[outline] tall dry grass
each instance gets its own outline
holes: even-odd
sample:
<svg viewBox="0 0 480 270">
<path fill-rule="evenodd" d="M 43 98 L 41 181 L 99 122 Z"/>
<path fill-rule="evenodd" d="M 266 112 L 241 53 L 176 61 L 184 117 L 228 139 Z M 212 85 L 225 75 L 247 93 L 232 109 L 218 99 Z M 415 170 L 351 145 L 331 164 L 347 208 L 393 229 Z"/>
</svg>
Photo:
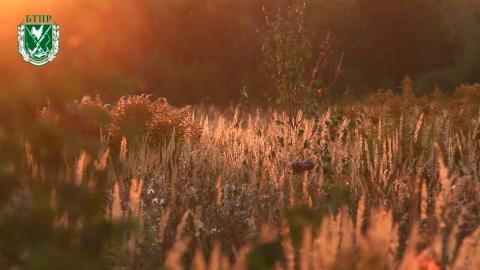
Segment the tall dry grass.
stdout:
<svg viewBox="0 0 480 270">
<path fill-rule="evenodd" d="M 423 101 L 404 93 L 408 99 L 394 96 L 381 105 L 361 104 L 346 108 L 330 108 L 317 119 L 305 120 L 296 130 L 287 124 L 287 116 L 275 112 L 271 115 L 233 113 L 231 118 L 218 117 L 208 118 L 200 112 L 201 137 L 195 141 L 172 142 L 160 149 L 146 145 L 141 152 L 129 153 L 128 166 L 132 177 L 144 180 L 145 186 L 142 198 L 143 226 L 152 230 L 153 239 L 143 234 L 143 250 L 137 257 L 144 262 L 151 260 L 151 267 L 164 264 L 173 269 L 429 269 L 475 269 L 480 266 L 476 255 L 479 251 L 480 186 L 479 181 L 479 117 L 470 110 L 460 112 L 446 106 Z M 456 122 L 461 113 L 468 124 Z M 266 237 L 261 228 L 268 228 L 270 236 Z"/>
<path fill-rule="evenodd" d="M 116 108 L 105 108 L 113 118 L 111 123 L 134 122 L 145 127 L 147 138 L 153 134 L 171 138 L 161 143 L 157 140 L 134 140 L 128 136 L 116 139 L 118 146 L 105 142 L 96 156 L 89 152 L 79 151 L 73 160 L 65 159 L 68 166 L 61 172 L 72 177 L 74 184 L 93 192 L 99 187 L 106 191 L 107 207 L 103 208 L 105 220 L 134 226 L 122 233 L 121 240 L 106 245 L 106 255 L 111 269 L 289 269 L 476 269 L 480 267 L 480 182 L 480 119 L 478 104 L 458 97 L 448 102 L 439 97 L 419 99 L 410 94 L 409 81 L 405 80 L 402 97 L 388 92 L 380 92 L 365 102 L 343 107 L 329 107 L 318 118 L 305 120 L 296 128 L 288 124 L 288 117 L 283 113 L 244 112 L 235 109 L 229 118 L 216 113 L 213 117 L 200 110 L 187 112 L 182 110 L 157 115 L 151 106 L 163 106 L 163 100 L 149 101 L 144 96 L 124 98 Z M 41 177 L 48 177 L 33 153 L 28 153 L 28 171 Z M 59 215 L 55 226 L 82 228 L 82 218 L 71 224 L 70 218 Z M 184 131 L 195 128 L 195 136 L 172 136 L 183 123 L 175 117 L 185 119 Z M 143 118 L 135 120 L 122 108 L 131 106 L 132 110 L 145 113 Z M 51 204 L 54 208 L 62 191 L 51 189 Z M 154 131 L 161 125 L 171 127 L 167 133 Z M 103 181 L 96 181 L 92 169 L 101 172 Z M 469 86 L 461 91 L 478 91 L 479 86 Z M 55 116 L 56 123 L 61 123 L 61 117 Z"/>
</svg>

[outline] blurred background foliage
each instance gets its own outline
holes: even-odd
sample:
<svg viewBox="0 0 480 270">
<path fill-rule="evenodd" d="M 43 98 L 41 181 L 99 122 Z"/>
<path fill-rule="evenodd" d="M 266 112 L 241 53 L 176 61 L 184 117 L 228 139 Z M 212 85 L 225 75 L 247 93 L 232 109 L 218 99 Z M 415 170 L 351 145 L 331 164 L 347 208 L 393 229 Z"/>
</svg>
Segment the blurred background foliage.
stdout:
<svg viewBox="0 0 480 270">
<path fill-rule="evenodd" d="M 265 14 L 262 8 L 269 12 L 294 4 L 293 0 L 254 0 L 232 1 L 209 0 L 81 1 L 26 1 L 0 2 L 0 40 L 3 45 L 0 69 L 2 76 L 0 99 L 11 99 L 19 96 L 42 101 L 46 95 L 54 103 L 88 94 L 101 94 L 106 100 L 115 100 L 124 94 L 149 93 L 165 97 L 174 105 L 211 101 L 217 104 L 226 104 L 240 97 L 241 89 L 247 89 L 249 98 L 263 104 L 272 96 L 272 87 L 261 58 L 262 32 L 265 28 Z M 371 0 L 306 0 L 306 32 L 312 41 L 312 52 L 316 55 L 327 32 L 332 31 L 332 47 L 338 54 L 344 53 L 343 72 L 334 86 L 337 92 L 347 91 L 355 97 L 362 97 L 379 88 L 397 88 L 404 76 L 409 75 L 416 84 L 417 94 L 429 93 L 437 85 L 445 92 L 462 83 L 475 83 L 480 66 L 480 49 L 477 45 L 480 38 L 480 2 L 476 0 L 413 0 L 393 1 Z M 16 26 L 31 11 L 51 14 L 61 27 L 61 46 L 59 55 L 55 61 L 39 69 L 22 61 L 16 49 Z"/>
</svg>

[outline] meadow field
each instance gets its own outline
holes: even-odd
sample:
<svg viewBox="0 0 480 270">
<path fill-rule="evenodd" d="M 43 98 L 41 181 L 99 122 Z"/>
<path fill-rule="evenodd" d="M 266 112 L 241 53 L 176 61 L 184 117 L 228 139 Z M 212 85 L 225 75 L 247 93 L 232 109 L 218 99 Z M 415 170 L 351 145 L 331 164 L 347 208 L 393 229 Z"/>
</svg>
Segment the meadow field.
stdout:
<svg viewBox="0 0 480 270">
<path fill-rule="evenodd" d="M 480 0 L 161 0 L 124 0 L 42 1 L 0 1 L 0 42 L 2 46 L 0 92 L 0 270 L 268 270 L 480 270 L 480 14 Z M 32 16 L 53 17 L 55 35 L 39 37 L 44 25 L 25 26 Z M 39 55 L 54 50 L 42 67 L 29 64 L 25 53 Z M 24 37 L 30 26 L 34 33 Z"/>
<path fill-rule="evenodd" d="M 200 105 L 176 110 L 164 99 L 155 99 L 147 95 L 122 97 L 116 104 L 105 105 L 100 98 L 86 97 L 70 104 L 61 112 L 47 106 L 38 110 L 31 126 L 21 135 L 5 128 L 1 128 L 2 149 L 11 153 L 2 157 L 2 186 L 0 230 L 0 263 L 3 269 L 65 269 L 73 265 L 78 269 L 478 269 L 480 265 L 480 166 L 480 85 L 463 85 L 448 97 L 436 92 L 431 97 L 415 98 L 406 79 L 402 95 L 386 91 L 380 92 L 363 101 L 341 106 L 326 106 L 316 118 L 304 119 L 295 126 L 290 125 L 286 114 L 270 110 L 245 111 L 241 108 L 219 109 Z"/>
</svg>

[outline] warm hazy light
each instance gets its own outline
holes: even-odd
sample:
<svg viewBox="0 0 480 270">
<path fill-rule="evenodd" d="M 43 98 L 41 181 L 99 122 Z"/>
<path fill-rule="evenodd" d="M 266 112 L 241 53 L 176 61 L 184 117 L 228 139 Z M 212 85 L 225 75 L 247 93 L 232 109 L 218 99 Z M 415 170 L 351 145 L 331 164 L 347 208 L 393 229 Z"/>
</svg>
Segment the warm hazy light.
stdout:
<svg viewBox="0 0 480 270">
<path fill-rule="evenodd" d="M 126 75 L 134 72 L 148 50 L 144 49 L 149 43 L 145 31 L 148 19 L 144 2 L 131 0 L 121 1 L 37 1 L 30 0 L 26 1 L 0 1 L 0 41 L 2 45 L 2 56 L 0 60 L 0 70 L 4 76 L 2 85 L 14 92 L 18 90 L 30 92 L 35 91 L 60 92 L 62 88 L 68 87 L 73 93 L 83 91 L 94 91 L 98 92 L 114 87 L 112 82 L 117 81 L 118 77 L 127 77 Z M 47 14 L 52 16 L 56 23 L 60 25 L 60 50 L 55 60 L 43 67 L 35 67 L 23 61 L 20 56 L 17 49 L 17 27 L 24 19 L 26 14 Z M 138 87 L 142 85 L 142 79 L 138 78 L 134 81 L 124 82 L 125 89 Z"/>
</svg>

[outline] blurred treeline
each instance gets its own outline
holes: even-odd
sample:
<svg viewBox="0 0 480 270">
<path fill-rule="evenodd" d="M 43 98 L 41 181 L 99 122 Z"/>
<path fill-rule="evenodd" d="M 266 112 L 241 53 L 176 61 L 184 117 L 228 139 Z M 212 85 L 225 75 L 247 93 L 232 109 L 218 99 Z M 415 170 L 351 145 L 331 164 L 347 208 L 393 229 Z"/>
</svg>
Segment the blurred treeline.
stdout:
<svg viewBox="0 0 480 270">
<path fill-rule="evenodd" d="M 404 76 L 410 75 L 421 91 L 430 92 L 437 84 L 441 89 L 449 90 L 462 83 L 476 83 L 480 71 L 480 0 L 408 0 L 396 1 L 374 0 L 306 0 L 306 24 L 314 49 L 318 49 L 328 30 L 333 34 L 333 48 L 338 53 L 345 52 L 343 73 L 335 87 L 340 92 L 348 88 L 356 96 L 363 96 L 379 88 L 396 88 Z M 158 89 L 160 93 L 176 102 L 195 102 L 207 98 L 220 102 L 227 102 L 239 95 L 241 89 L 245 86 L 249 95 L 266 100 L 272 93 L 268 91 L 270 83 L 263 69 L 261 46 L 263 42 L 261 33 L 264 28 L 265 16 L 262 7 L 268 12 L 291 5 L 296 1 L 276 0 L 245 0 L 241 1 L 197 0 L 170 0 L 166 1 L 153 1 L 152 15 L 155 19 L 153 47 L 149 60 L 151 67 L 146 68 L 151 89 Z"/>
<path fill-rule="evenodd" d="M 179 0 L 106 1 L 54 2 L 47 4 L 49 11 L 61 26 L 61 52 L 54 62 L 40 69 L 22 63 L 12 41 L 16 32 L 9 32 L 8 43 L 4 28 L 2 42 L 10 45 L 7 58 L 2 59 L 5 88 L 24 91 L 53 99 L 57 96 L 79 97 L 84 94 L 100 94 L 107 99 L 115 100 L 121 95 L 146 92 L 165 97 L 174 104 L 205 102 L 209 100 L 219 104 L 226 104 L 239 98 L 242 89 L 246 89 L 250 100 L 263 103 L 272 97 L 270 79 L 264 71 L 262 55 L 263 31 L 265 27 L 265 14 L 299 2 L 291 0 Z M 409 75 L 416 85 L 420 95 L 429 92 L 436 86 L 447 92 L 462 83 L 475 83 L 480 69 L 480 1 L 476 0 L 307 0 L 306 27 L 314 48 L 318 49 L 328 30 L 332 32 L 334 51 L 345 54 L 342 75 L 334 86 L 336 92 L 348 91 L 354 97 L 363 97 L 379 88 L 398 88 L 403 77 Z M 24 17 L 22 9 L 14 13 Z M 24 11 L 31 10 L 25 3 Z"/>
</svg>

